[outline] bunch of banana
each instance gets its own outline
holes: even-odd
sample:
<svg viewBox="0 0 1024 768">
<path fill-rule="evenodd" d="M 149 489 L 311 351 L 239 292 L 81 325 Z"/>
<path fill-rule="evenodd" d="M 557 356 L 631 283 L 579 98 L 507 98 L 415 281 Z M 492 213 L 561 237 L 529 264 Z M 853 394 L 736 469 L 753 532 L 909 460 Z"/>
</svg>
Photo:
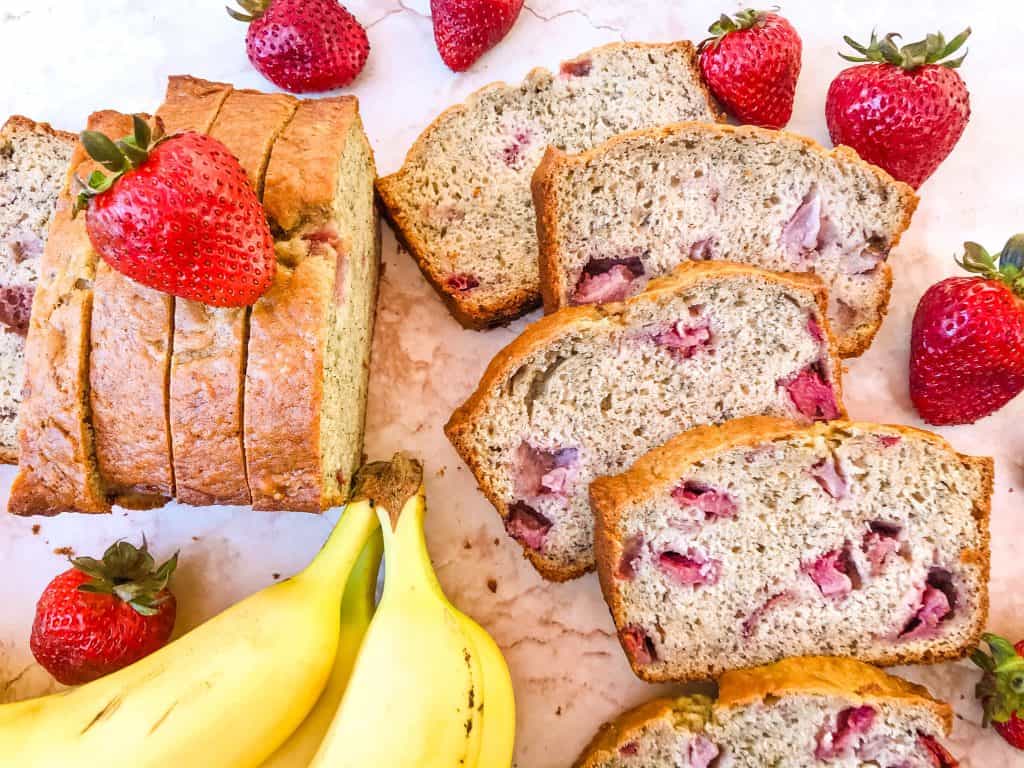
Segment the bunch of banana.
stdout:
<svg viewBox="0 0 1024 768">
<path fill-rule="evenodd" d="M 496 644 L 482 628 L 447 602 L 433 570 L 422 531 L 425 508 L 421 466 L 397 454 L 390 464 L 369 465 L 366 493 L 374 500 L 383 530 L 386 574 L 383 596 L 370 624 L 336 716 L 312 764 L 312 768 L 505 768 L 511 764 L 515 724 L 515 708 L 509 671 Z"/>
<path fill-rule="evenodd" d="M 139 662 L 82 687 L 41 698 L 0 706 L 0 764 L 20 768 L 65 768 L 69 765 L 110 768 L 257 768 L 298 729 L 296 751 L 303 750 L 305 767 L 335 707 L 360 639 L 346 634 L 347 654 L 339 658 L 340 604 L 354 566 L 362 551 L 362 586 L 354 584 L 351 591 L 362 592 L 362 604 L 376 579 L 377 565 L 371 540 L 379 526 L 369 499 L 351 502 L 318 557 L 297 576 L 256 593 Z M 317 713 L 319 726 L 306 717 L 321 698 L 328 714 Z M 330 701 L 320 697 L 329 680 Z"/>
</svg>

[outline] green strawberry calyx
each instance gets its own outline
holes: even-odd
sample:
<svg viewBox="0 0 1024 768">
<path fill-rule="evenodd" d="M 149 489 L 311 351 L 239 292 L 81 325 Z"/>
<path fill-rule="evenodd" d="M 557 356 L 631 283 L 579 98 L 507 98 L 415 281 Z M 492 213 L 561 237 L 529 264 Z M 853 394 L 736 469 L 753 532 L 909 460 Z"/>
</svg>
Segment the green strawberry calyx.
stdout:
<svg viewBox="0 0 1024 768">
<path fill-rule="evenodd" d="M 1018 654 L 1012 644 L 1004 638 L 990 633 L 984 633 L 981 640 L 990 647 L 987 653 L 980 647 L 972 653 L 971 660 L 983 670 L 983 675 L 975 690 L 976 695 L 983 705 L 985 728 L 991 723 L 1006 723 L 1018 712 L 1024 713 L 1024 657 Z"/>
<path fill-rule="evenodd" d="M 73 216 L 87 207 L 91 199 L 109 190 L 117 180 L 129 171 L 141 166 L 148 158 L 150 151 L 165 139 L 161 122 L 158 118 L 153 129 L 141 115 L 133 115 L 133 133 L 116 142 L 98 131 L 82 131 L 80 135 L 81 144 L 91 158 L 112 174 L 108 176 L 98 169 L 92 172 L 86 182 L 75 176 L 79 190 L 72 211 Z"/>
<path fill-rule="evenodd" d="M 90 580 L 78 586 L 80 591 L 98 594 L 110 594 L 126 603 L 143 616 L 150 616 L 157 613 L 160 605 L 168 599 L 164 591 L 172 574 L 177 566 L 178 552 L 157 568 L 144 536 L 142 546 L 138 548 L 126 541 L 118 541 L 107 548 L 101 560 L 89 557 L 80 557 L 70 560 L 74 568 L 89 576 Z"/>
<path fill-rule="evenodd" d="M 247 23 L 250 23 L 261 17 L 266 11 L 272 0 L 236 0 L 237 4 L 244 10 L 244 14 L 228 6 L 224 7 L 227 12 L 233 19 Z"/>
<path fill-rule="evenodd" d="M 866 45 L 861 44 L 848 36 L 844 36 L 844 40 L 858 55 L 839 53 L 840 57 L 850 62 L 861 63 L 867 62 L 891 64 L 902 68 L 907 71 L 912 71 L 922 66 L 935 64 L 955 69 L 960 67 L 967 55 L 967 51 L 954 60 L 948 58 L 958 51 L 970 35 L 972 30 L 969 26 L 951 40 L 947 41 L 941 32 L 927 35 L 925 39 L 900 46 L 895 42 L 902 37 L 897 33 L 889 33 L 879 40 L 876 31 L 872 31 L 870 42 Z"/>
<path fill-rule="evenodd" d="M 1010 238 L 999 253 L 993 256 L 982 246 L 974 242 L 964 242 L 965 253 L 962 259 L 957 259 L 957 264 L 970 273 L 1001 282 L 1008 286 L 1018 296 L 1024 299 L 1024 233 L 1018 233 Z"/>
<path fill-rule="evenodd" d="M 739 11 L 732 17 L 724 13 L 713 23 L 709 26 L 708 31 L 712 35 L 699 43 L 698 49 L 702 50 L 707 47 L 716 47 L 724 37 L 733 32 L 750 29 L 762 23 L 767 15 L 778 10 L 775 6 L 769 11 L 757 10 L 749 8 Z"/>
</svg>

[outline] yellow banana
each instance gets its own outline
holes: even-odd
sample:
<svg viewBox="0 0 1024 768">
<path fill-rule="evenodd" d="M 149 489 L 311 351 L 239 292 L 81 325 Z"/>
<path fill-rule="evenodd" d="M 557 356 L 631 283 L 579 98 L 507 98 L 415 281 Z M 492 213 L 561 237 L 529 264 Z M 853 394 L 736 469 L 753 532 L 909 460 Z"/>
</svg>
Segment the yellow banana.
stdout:
<svg viewBox="0 0 1024 768">
<path fill-rule="evenodd" d="M 482 719 L 480 752 L 476 765 L 480 768 L 510 768 L 513 756 L 516 717 L 513 688 L 508 666 L 496 642 L 481 626 L 467 616 L 461 614 L 464 629 L 476 649 L 482 671 L 482 679 L 478 687 L 481 693 L 479 706 Z"/>
<path fill-rule="evenodd" d="M 260 768 L 308 768 L 337 710 L 364 637 L 373 615 L 378 572 L 383 550 L 383 541 L 379 530 L 367 542 L 349 578 L 341 605 L 341 627 L 337 653 L 328 683 L 313 708 L 293 734 Z"/>
<path fill-rule="evenodd" d="M 467 768 L 477 766 L 487 728 L 481 733 L 481 703 L 480 679 L 482 668 L 474 640 L 468 635 L 466 620 L 445 598 L 432 567 L 423 533 L 424 503 L 421 466 L 399 455 L 388 465 L 376 465 L 376 489 L 369 482 L 366 492 L 374 501 L 382 524 L 385 550 L 385 589 L 362 646 L 339 710 L 310 768 Z"/>
<path fill-rule="evenodd" d="M 180 767 L 256 768 L 283 743 L 308 714 L 326 685 L 336 654 L 339 635 L 339 604 L 353 565 L 378 523 L 368 501 L 350 503 L 318 557 L 299 575 L 254 594 L 141 661 L 80 688 L 0 708 L 0 762 L 20 768 L 62 768 L 74 764 L 102 765 L 106 768 L 153 768 Z"/>
</svg>

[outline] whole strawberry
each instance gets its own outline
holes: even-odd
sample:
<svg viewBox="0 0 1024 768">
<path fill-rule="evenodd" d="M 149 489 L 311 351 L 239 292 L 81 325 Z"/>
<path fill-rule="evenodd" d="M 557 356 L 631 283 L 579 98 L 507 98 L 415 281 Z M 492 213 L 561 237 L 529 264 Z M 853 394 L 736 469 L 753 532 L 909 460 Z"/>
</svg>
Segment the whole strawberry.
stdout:
<svg viewBox="0 0 1024 768">
<path fill-rule="evenodd" d="M 523 6 L 523 0 L 431 0 L 430 6 L 436 46 L 443 61 L 452 71 L 461 72 L 467 69 L 487 51 L 496 45 L 510 31 Z"/>
<path fill-rule="evenodd" d="M 997 260 L 976 243 L 965 243 L 965 256 L 960 264 L 968 271 L 981 276 L 949 278 L 931 287 L 920 300 L 913 320 L 910 361 L 910 396 L 919 414 L 928 423 L 942 425 L 971 423 L 999 409 L 1024 389 L 1024 257 L 1024 233 L 1010 238 Z"/>
<path fill-rule="evenodd" d="M 73 567 L 53 579 L 39 598 L 29 646 L 37 661 L 60 682 L 67 685 L 84 684 L 129 665 L 164 646 L 171 635 L 176 615 L 176 600 L 166 585 L 177 564 L 177 553 L 157 569 L 144 541 L 141 549 L 121 540 L 108 548 L 100 561 L 85 556 L 71 560 Z"/>
<path fill-rule="evenodd" d="M 947 43 L 941 33 L 928 35 L 924 40 L 897 48 L 896 41 L 900 36 L 891 32 L 880 41 L 873 32 L 869 45 L 864 46 L 847 37 L 843 39 L 860 54 L 856 56 L 840 54 L 842 58 L 854 62 L 869 62 L 843 71 L 831 82 L 826 101 L 826 119 L 833 143 L 851 146 L 866 160 L 887 170 L 892 176 L 917 188 L 929 177 L 949 154 L 963 133 L 970 115 L 969 93 L 957 70 L 967 54 L 948 60 L 963 44 L 972 31 L 968 28 Z"/>
<path fill-rule="evenodd" d="M 95 170 L 76 199 L 76 211 L 87 207 L 86 222 L 89 237 L 98 254 L 112 267 L 136 281 L 163 292 L 217 306 L 249 306 L 270 288 L 276 269 L 273 241 L 262 207 L 240 163 L 223 144 L 206 135 L 187 133 L 167 137 L 153 136 L 146 122 L 136 115 L 134 135 L 115 143 L 101 133 L 84 131 L 80 138 L 89 155 L 114 174 L 110 177 Z"/>
<path fill-rule="evenodd" d="M 989 654 L 980 648 L 975 650 L 970 659 L 983 670 L 983 676 L 976 688 L 976 695 L 983 705 L 984 715 L 983 723 L 986 727 L 990 724 L 1013 747 L 1024 750 L 1024 639 L 1013 646 L 1006 639 L 994 634 L 983 634 L 982 639 L 989 647 Z"/>
<path fill-rule="evenodd" d="M 708 30 L 713 36 L 700 43 L 700 66 L 705 81 L 712 93 L 735 118 L 742 122 L 777 129 L 786 125 L 792 115 L 795 90 L 801 67 L 802 42 L 796 31 L 786 19 L 776 13 L 745 9 L 732 18 L 724 14 Z"/>
<path fill-rule="evenodd" d="M 352 82 L 364 67 L 370 49 L 366 31 L 351 13 L 334 0 L 237 0 L 245 14 L 228 8 L 228 13 L 235 19 L 249 23 L 246 39 L 247 55 L 253 65 L 262 75 L 281 88 L 294 93 L 321 92 L 343 87 Z"/>
</svg>

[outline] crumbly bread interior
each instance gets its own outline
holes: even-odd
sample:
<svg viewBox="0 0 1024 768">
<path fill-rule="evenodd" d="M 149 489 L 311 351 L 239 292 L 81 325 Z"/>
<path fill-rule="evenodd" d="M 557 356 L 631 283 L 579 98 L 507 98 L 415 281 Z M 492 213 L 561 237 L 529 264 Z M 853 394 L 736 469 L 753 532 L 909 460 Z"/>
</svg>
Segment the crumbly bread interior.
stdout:
<svg viewBox="0 0 1024 768">
<path fill-rule="evenodd" d="M 640 501 L 609 512 L 598 502 L 602 532 L 607 531 L 608 560 L 602 555 L 602 581 L 635 669 L 648 680 L 698 679 L 795 655 L 823 653 L 882 664 L 958 657 L 975 645 L 987 612 L 987 505 L 990 494 L 990 465 L 984 460 L 960 456 L 941 441 L 915 431 L 839 422 L 833 429 L 809 429 L 781 439 L 743 444 L 707 456 L 678 472 L 671 462 L 660 467 L 664 485 Z"/>
<path fill-rule="evenodd" d="M 0 314 L 0 461 L 15 461 L 17 457 L 17 416 L 22 398 L 24 360 L 25 328 L 20 328 L 21 322 L 27 323 L 48 227 L 60 192 L 64 185 L 75 137 L 20 118 L 12 118 L 0 131 L 0 302 L 4 305 Z"/>
<path fill-rule="evenodd" d="M 765 273 L 747 269 L 744 273 L 697 279 L 680 290 L 653 290 L 627 303 L 606 306 L 594 320 L 569 321 L 546 345 L 525 357 L 512 373 L 486 392 L 479 410 L 468 417 L 468 427 L 449 427 L 449 435 L 476 473 L 478 482 L 504 517 L 508 531 L 522 543 L 531 561 L 549 578 L 573 578 L 593 568 L 593 519 L 586 490 L 594 477 L 624 470 L 639 456 L 689 427 L 756 413 L 803 418 L 785 384 L 814 369 L 834 406 L 839 399 L 837 365 L 815 323 L 825 324 L 815 291 L 772 279 Z M 540 323 L 557 324 L 548 317 Z"/>
<path fill-rule="evenodd" d="M 456 304 L 461 321 L 478 327 L 511 319 L 539 304 L 537 244 L 530 180 L 548 144 L 576 153 L 623 131 L 683 120 L 716 120 L 696 70 L 692 46 L 684 43 L 667 45 L 615 45 L 597 49 L 563 65 L 559 75 L 537 68 L 519 85 L 494 84 L 473 95 L 465 104 L 444 112 L 420 137 L 398 173 L 380 180 L 379 189 L 391 215 L 433 285 Z"/>
<path fill-rule="evenodd" d="M 935 743 L 945 726 L 932 708 L 905 702 L 877 701 L 868 705 L 835 696 L 788 694 L 772 702 L 759 702 L 738 707 L 714 708 L 703 728 L 690 713 L 693 705 L 685 697 L 673 703 L 672 713 L 620 734 L 615 743 L 579 762 L 580 768 L 763 768 L 770 765 L 788 768 L 859 768 L 864 765 L 885 768 L 935 768 L 938 763 L 926 743 L 929 738 Z M 839 723 L 850 721 L 850 713 L 860 708 L 858 725 L 867 729 L 836 738 L 844 730 Z"/>
<path fill-rule="evenodd" d="M 347 499 L 351 481 L 362 460 L 362 448 L 374 313 L 376 303 L 379 254 L 379 222 L 374 200 L 373 182 L 376 172 L 371 149 L 359 122 L 355 120 L 346 142 L 333 216 L 341 232 L 348 233 L 347 250 L 336 255 L 335 300 L 331 305 L 328 339 L 323 371 L 324 381 L 320 433 L 323 497 L 329 505 L 341 503 Z"/>
<path fill-rule="evenodd" d="M 861 352 L 870 342 L 886 311 L 891 277 L 885 259 L 907 224 L 916 202 L 912 190 L 845 150 L 827 152 L 801 136 L 762 129 L 701 124 L 687 124 L 616 138 L 583 157 L 552 163 L 551 178 L 543 182 L 547 197 L 538 205 L 550 206 L 552 243 L 542 244 L 552 286 L 548 309 L 580 302 L 579 286 L 589 264 L 638 258 L 644 272 L 633 284 L 638 289 L 646 278 L 663 274 L 688 259 L 716 259 L 745 262 L 773 270 L 817 273 L 829 287 L 831 322 L 844 356 Z"/>
</svg>

